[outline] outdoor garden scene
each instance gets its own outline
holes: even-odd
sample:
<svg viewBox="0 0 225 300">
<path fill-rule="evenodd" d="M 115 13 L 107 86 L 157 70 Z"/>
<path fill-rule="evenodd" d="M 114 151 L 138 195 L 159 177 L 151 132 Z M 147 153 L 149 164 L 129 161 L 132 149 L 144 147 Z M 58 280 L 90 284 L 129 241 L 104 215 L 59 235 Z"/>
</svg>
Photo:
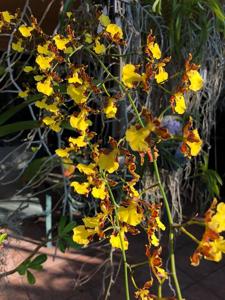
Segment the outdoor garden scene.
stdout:
<svg viewBox="0 0 225 300">
<path fill-rule="evenodd" d="M 225 0 L 112 0 L 108 1 L 56 0 L 0 0 L 0 296 L 0 300 L 156 300 L 225 300 L 225 192 L 223 184 L 225 178 L 225 42 Z"/>
</svg>

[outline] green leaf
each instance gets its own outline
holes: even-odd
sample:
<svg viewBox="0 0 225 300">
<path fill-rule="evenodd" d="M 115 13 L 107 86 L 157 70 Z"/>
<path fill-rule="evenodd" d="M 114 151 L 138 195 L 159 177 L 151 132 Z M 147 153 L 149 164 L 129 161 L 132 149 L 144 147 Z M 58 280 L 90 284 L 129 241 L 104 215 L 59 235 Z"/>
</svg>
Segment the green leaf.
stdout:
<svg viewBox="0 0 225 300">
<path fill-rule="evenodd" d="M 43 98 L 43 95 L 39 94 L 36 95 L 28 97 L 26 101 L 19 104 L 9 109 L 5 112 L 0 115 L 0 125 L 4 124 L 7 121 L 17 113 L 21 110 L 26 107 L 30 104 L 35 102 Z"/>
<path fill-rule="evenodd" d="M 63 230 L 65 226 L 67 221 L 67 217 L 65 216 L 61 216 L 58 227 L 58 232 L 59 236 L 61 236 L 63 232 Z"/>
<path fill-rule="evenodd" d="M 64 237 L 68 232 L 69 234 L 76 225 L 76 222 L 70 222 L 67 224 L 66 225 L 68 218 L 67 216 L 61 216 L 58 227 L 58 233 L 59 237 Z"/>
<path fill-rule="evenodd" d="M 36 175 L 37 175 L 40 170 L 43 166 L 48 159 L 49 161 L 49 157 L 40 157 L 42 158 L 33 159 L 30 163 L 25 170 L 23 174 L 23 178 L 26 182 L 27 181 L 31 179 Z"/>
<path fill-rule="evenodd" d="M 76 222 L 71 222 L 67 224 L 63 230 L 64 235 L 65 234 L 71 232 L 74 227 L 76 226 Z"/>
<path fill-rule="evenodd" d="M 36 280 L 33 274 L 28 270 L 27 271 L 27 277 L 28 283 L 32 285 L 35 284 Z"/>
<path fill-rule="evenodd" d="M 214 175 L 216 179 L 220 186 L 221 185 L 222 187 L 223 183 L 222 179 L 219 174 L 215 171 Z"/>
<path fill-rule="evenodd" d="M 41 254 L 36 257 L 35 258 L 31 263 L 30 261 L 29 268 L 35 268 L 39 266 L 44 263 L 47 259 L 47 255 L 45 254 Z"/>
<path fill-rule="evenodd" d="M 63 239 L 59 239 L 57 244 L 59 249 L 62 253 L 65 253 L 66 247 L 67 249 L 66 243 Z"/>
<path fill-rule="evenodd" d="M 28 267 L 30 268 L 28 269 L 31 269 L 39 271 L 43 270 L 43 266 L 41 265 L 33 265 Z"/>
<path fill-rule="evenodd" d="M 0 76 L 2 76 L 5 72 L 5 67 L 1 65 L 0 66 Z"/>
<path fill-rule="evenodd" d="M 7 233 L 4 233 L 0 234 L 0 245 L 5 241 L 7 237 Z"/>
<path fill-rule="evenodd" d="M 25 275 L 25 274 L 30 263 L 30 260 L 26 260 L 28 261 L 25 261 L 17 267 L 17 272 L 21 275 Z"/>
<path fill-rule="evenodd" d="M 216 16 L 220 21 L 221 22 L 224 24 L 225 20 L 225 14 L 224 14 L 222 6 L 219 1 L 215 0 L 206 0 L 206 3 L 207 1 L 210 8 Z"/>
<path fill-rule="evenodd" d="M 0 127 L 0 137 L 3 137 L 10 134 L 20 131 L 25 130 L 32 129 L 40 127 L 41 123 L 39 121 L 35 121 L 31 120 L 33 121 L 26 121 L 18 122 L 6 125 Z"/>
<path fill-rule="evenodd" d="M 161 15 L 161 8 L 162 10 L 161 0 L 155 0 L 152 6 L 152 11 L 155 13 L 159 13 L 157 14 Z"/>
</svg>

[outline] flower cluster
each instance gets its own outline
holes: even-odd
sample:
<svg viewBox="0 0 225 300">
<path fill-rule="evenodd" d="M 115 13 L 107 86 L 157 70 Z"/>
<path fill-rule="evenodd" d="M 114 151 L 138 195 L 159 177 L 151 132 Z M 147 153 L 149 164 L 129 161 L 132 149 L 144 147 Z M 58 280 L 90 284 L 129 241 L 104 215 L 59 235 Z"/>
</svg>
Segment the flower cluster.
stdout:
<svg viewBox="0 0 225 300">
<path fill-rule="evenodd" d="M 199 265 L 201 257 L 203 257 L 208 260 L 219 262 L 222 258 L 222 254 L 225 253 L 225 242 L 224 237 L 220 234 L 225 231 L 225 203 L 221 202 L 217 204 L 217 199 L 214 198 L 213 202 L 208 210 L 205 214 L 205 219 L 204 217 L 205 225 L 205 231 L 203 235 L 202 239 L 194 253 L 191 258 L 191 263 L 195 266 Z"/>
<path fill-rule="evenodd" d="M 135 65 L 130 62 L 123 65 L 121 79 L 110 72 L 102 59 L 107 52 L 110 56 L 110 49 L 126 45 L 125 36 L 121 27 L 111 21 L 109 17 L 101 13 L 95 14 L 98 28 L 95 33 L 85 31 L 80 35 L 76 34 L 72 13 L 67 13 L 67 24 L 64 31 L 48 37 L 39 26 L 36 19 L 32 16 L 29 23 L 21 22 L 17 29 L 16 25 L 20 13 L 13 15 L 6 11 L 0 14 L 0 31 L 16 30 L 10 47 L 14 54 L 22 53 L 34 46 L 33 52 L 34 64 L 23 66 L 24 77 L 29 79 L 17 95 L 26 103 L 31 96 L 39 94 L 40 98 L 34 104 L 40 111 L 40 122 L 42 127 L 62 135 L 63 142 L 54 152 L 62 164 L 70 193 L 84 202 L 94 201 L 96 210 L 88 215 L 84 215 L 80 224 L 73 228 L 73 242 L 86 247 L 92 240 L 106 240 L 113 248 L 120 249 L 125 257 L 128 250 L 131 236 L 143 230 L 147 234 L 146 256 L 153 275 L 161 285 L 169 276 L 163 267 L 160 242 L 161 233 L 166 231 L 166 227 L 161 220 L 161 199 L 151 202 L 145 201 L 138 188 L 141 182 L 141 176 L 137 170 L 146 160 L 148 164 L 154 163 L 155 173 L 158 174 L 157 165 L 157 158 L 160 154 L 158 146 L 161 142 L 176 139 L 181 141 L 180 151 L 188 158 L 198 155 L 202 147 L 202 141 L 191 117 L 184 117 L 182 135 L 179 135 L 177 130 L 172 130 L 165 126 L 162 115 L 156 116 L 145 107 L 139 112 L 133 99 L 133 91 L 145 93 L 154 88 L 164 88 L 166 82 L 174 78 L 168 73 L 170 57 L 164 57 L 153 33 L 148 34 L 142 65 Z M 225 230 L 223 212 L 225 207 L 221 204 L 217 206 L 217 212 L 213 213 L 213 206 L 207 214 L 207 230 L 202 241 L 192 260 L 196 265 L 201 255 L 219 261 L 224 250 L 224 239 L 218 234 Z M 198 71 L 200 66 L 191 63 L 191 54 L 185 64 L 180 81 L 180 85 L 175 87 L 168 99 L 168 106 L 174 115 L 182 115 L 186 112 L 185 94 L 199 91 L 203 85 L 202 77 Z M 134 120 L 125 130 L 124 136 L 119 140 L 107 136 L 107 147 L 99 137 L 93 119 L 100 116 L 104 124 L 107 119 L 116 119 L 119 108 L 118 101 L 129 101 L 133 110 Z M 92 78 L 92 73 L 87 64 L 77 63 L 75 58 L 82 53 L 97 61 L 104 70 L 105 79 Z M 154 299 L 149 290 L 155 280 L 151 278 L 144 286 L 136 291 L 135 296 L 140 299 Z M 113 81 L 116 87 L 111 93 L 107 88 L 107 80 Z M 164 191 L 162 194 L 170 222 L 169 207 Z M 156 187 L 162 192 L 163 188 L 159 178 Z M 128 264 L 124 259 L 125 270 Z M 69 133 L 63 135 L 65 128 Z M 171 232 L 172 224 L 168 224 Z"/>
</svg>

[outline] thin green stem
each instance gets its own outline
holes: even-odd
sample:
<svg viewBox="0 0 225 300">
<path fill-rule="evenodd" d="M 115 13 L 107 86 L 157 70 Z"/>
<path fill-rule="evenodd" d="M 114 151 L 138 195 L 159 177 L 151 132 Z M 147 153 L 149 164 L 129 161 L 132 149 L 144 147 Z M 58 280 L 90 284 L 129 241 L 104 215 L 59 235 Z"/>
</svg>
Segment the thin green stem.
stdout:
<svg viewBox="0 0 225 300">
<path fill-rule="evenodd" d="M 173 221 L 169 205 L 167 197 L 164 189 L 162 184 L 160 176 L 156 159 L 154 157 L 153 161 L 155 174 L 158 182 L 160 191 L 163 198 L 164 203 L 166 210 L 169 223 L 169 238 L 170 256 L 171 272 L 174 282 L 177 294 L 178 300 L 182 300 L 182 296 L 181 291 L 176 272 L 175 258 L 174 249 L 174 236 Z"/>
<path fill-rule="evenodd" d="M 91 54 L 97 59 L 101 66 L 110 77 L 116 82 L 124 89 L 124 87 L 122 83 L 121 83 L 119 79 L 112 74 L 107 67 L 102 61 L 103 60 L 99 59 L 98 55 L 95 54 L 92 50 L 88 48 L 83 48 L 86 50 Z"/>
<path fill-rule="evenodd" d="M 134 288 L 138 290 L 138 287 L 136 283 L 133 275 L 134 273 L 130 265 L 127 267 L 129 267 L 130 273 L 130 277 L 134 287 L 136 287 Z"/>
<path fill-rule="evenodd" d="M 196 224 L 197 225 L 206 227 L 205 226 L 204 220 L 198 219 L 200 220 L 191 219 L 193 220 L 190 220 L 184 223 L 180 224 L 173 224 L 173 228 L 177 228 L 180 229 L 182 227 L 194 225 Z"/>
<path fill-rule="evenodd" d="M 144 124 L 141 118 L 134 101 L 130 94 L 126 89 L 122 82 L 109 71 L 107 67 L 99 58 L 95 53 L 88 48 L 85 49 L 94 56 L 98 61 L 107 74 L 117 83 L 118 83 L 120 87 L 121 87 L 124 92 L 126 92 L 127 96 L 132 107 L 134 111 L 136 116 L 137 116 L 138 122 L 142 125 L 140 126 L 144 127 Z"/>
<path fill-rule="evenodd" d="M 169 106 L 165 108 L 161 113 L 159 117 L 159 120 L 161 120 L 166 112 L 171 109 L 171 106 Z"/>
<path fill-rule="evenodd" d="M 135 264 L 130 265 L 130 267 L 131 269 L 143 266 L 144 265 L 149 264 L 149 262 L 147 261 L 143 261 L 145 262 L 142 262 Z"/>
<path fill-rule="evenodd" d="M 121 247 L 123 260 L 124 268 L 124 276 L 125 286 L 126 300 L 130 300 L 129 286 L 128 277 L 128 266 L 124 245 L 123 239 L 121 233 L 119 220 L 118 215 L 118 204 L 117 204 L 110 186 L 105 176 L 104 177 L 108 191 L 109 191 L 110 197 L 113 203 L 114 207 L 115 215 L 115 219 L 117 228 L 119 228 L 119 233 L 118 231 Z"/>
<path fill-rule="evenodd" d="M 128 98 L 131 105 L 133 109 L 138 120 L 138 121 L 143 128 L 144 126 L 144 124 L 140 116 L 136 106 L 133 99 L 129 93 L 127 93 Z"/>
<path fill-rule="evenodd" d="M 170 95 L 172 95 L 172 92 L 167 89 L 161 85 L 160 84 L 158 85 L 160 89 L 161 89 L 165 92 Z"/>
<path fill-rule="evenodd" d="M 200 241 L 188 231 L 183 227 L 180 228 L 181 232 L 183 232 L 185 234 L 191 239 L 198 244 L 200 244 Z"/>
<path fill-rule="evenodd" d="M 158 290 L 158 298 L 161 299 L 162 297 L 162 283 L 159 283 Z"/>
</svg>

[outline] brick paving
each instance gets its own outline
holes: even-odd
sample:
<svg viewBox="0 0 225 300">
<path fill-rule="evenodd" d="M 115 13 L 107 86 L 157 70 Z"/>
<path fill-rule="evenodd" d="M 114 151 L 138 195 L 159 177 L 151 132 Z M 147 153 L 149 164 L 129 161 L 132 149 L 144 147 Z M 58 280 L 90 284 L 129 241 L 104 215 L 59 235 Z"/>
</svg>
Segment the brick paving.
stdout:
<svg viewBox="0 0 225 300">
<path fill-rule="evenodd" d="M 104 268 L 101 267 L 105 260 L 106 256 L 105 252 L 106 246 L 102 245 L 95 249 L 80 251 L 71 251 L 64 254 L 59 251 L 55 252 L 55 248 L 43 248 L 41 252 L 48 254 L 48 259 L 44 266 L 43 271 L 39 272 L 34 271 L 36 279 L 36 284 L 32 286 L 26 283 L 26 278 L 15 274 L 1 280 L 0 291 L 0 300 L 100 300 L 105 298 L 100 295 L 103 287 L 102 282 L 104 275 Z M 203 260 L 198 268 L 190 266 L 189 257 L 193 252 L 195 245 L 186 238 L 178 238 L 176 253 L 177 270 L 181 285 L 183 296 L 187 300 L 225 300 L 225 259 L 220 264 Z M 6 262 L 6 269 L 10 269 L 14 267 L 30 253 L 35 246 L 35 240 L 40 239 L 41 233 L 40 224 L 34 224 L 31 225 L 25 224 L 24 229 L 24 234 L 27 238 L 28 231 L 32 233 L 28 238 L 32 238 L 32 242 L 11 238 L 2 256 L 2 263 Z M 136 263 L 144 260 L 143 241 L 144 237 L 140 235 L 132 238 L 134 242 L 130 244 L 129 258 L 129 262 Z M 125 298 L 123 287 L 123 276 L 121 267 L 121 271 L 113 288 L 109 299 L 124 300 Z M 148 267 L 144 267 L 135 269 L 135 277 L 138 285 L 142 285 L 149 275 Z M 84 280 L 88 278 L 89 274 L 93 275 L 92 280 L 79 287 L 76 286 L 77 279 Z M 167 283 L 163 285 L 163 296 L 172 296 L 173 294 Z M 115 270 L 119 263 L 119 253 L 115 252 Z M 99 267 L 99 272 L 95 272 Z M 130 299 L 134 299 L 133 295 Z"/>
</svg>

